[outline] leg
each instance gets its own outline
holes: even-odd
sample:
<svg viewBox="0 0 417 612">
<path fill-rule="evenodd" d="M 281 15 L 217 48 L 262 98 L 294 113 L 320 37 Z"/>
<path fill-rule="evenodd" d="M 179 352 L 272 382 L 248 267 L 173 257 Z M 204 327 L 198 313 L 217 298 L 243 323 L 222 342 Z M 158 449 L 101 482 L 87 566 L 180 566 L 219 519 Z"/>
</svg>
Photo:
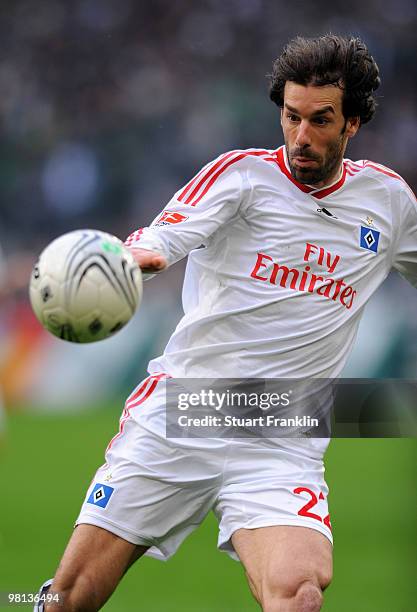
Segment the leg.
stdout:
<svg viewBox="0 0 417 612">
<path fill-rule="evenodd" d="M 106 454 L 106 464 L 97 471 L 88 491 L 77 521 L 78 525 L 65 552 L 49 593 L 62 595 L 63 604 L 61 608 L 54 603 L 45 606 L 46 611 L 83 612 L 99 610 L 110 596 L 129 567 L 151 547 L 153 556 L 166 559 L 174 553 L 185 538 L 204 518 L 214 503 L 221 474 L 218 464 L 207 465 L 206 452 L 185 448 L 145 429 L 128 412 L 136 407 L 127 402 L 123 413 L 121 429 L 108 446 Z M 155 412 L 160 414 L 165 428 L 164 388 L 155 391 L 154 377 L 150 377 L 143 388 L 147 402 L 154 402 Z M 133 395 L 133 400 L 139 404 L 138 393 Z M 196 486 L 189 486 L 193 480 Z M 153 395 L 147 392 L 154 389 Z"/>
<path fill-rule="evenodd" d="M 239 529 L 232 535 L 232 542 L 236 552 L 244 566 L 252 593 L 261 606 L 264 612 L 319 612 L 322 604 L 322 593 L 331 581 L 332 573 L 332 546 L 323 534 L 313 529 L 299 526 L 275 526 L 252 529 Z"/>
<path fill-rule="evenodd" d="M 60 612 L 92 612 L 100 609 L 111 595 L 126 571 L 136 560 L 146 552 L 147 547 L 133 544 L 104 529 L 92 525 L 80 524 L 75 530 L 66 549 L 52 584 L 50 591 L 59 595 L 59 603 L 46 604 L 45 611 L 60 610 Z"/>
</svg>

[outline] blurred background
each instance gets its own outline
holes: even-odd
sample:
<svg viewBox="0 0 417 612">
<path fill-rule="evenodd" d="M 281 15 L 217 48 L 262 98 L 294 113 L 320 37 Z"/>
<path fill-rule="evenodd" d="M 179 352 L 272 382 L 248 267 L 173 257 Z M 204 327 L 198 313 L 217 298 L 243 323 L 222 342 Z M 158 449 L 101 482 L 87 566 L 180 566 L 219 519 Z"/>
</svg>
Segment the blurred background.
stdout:
<svg viewBox="0 0 417 612">
<path fill-rule="evenodd" d="M 181 314 L 182 263 L 146 285 L 143 306 L 128 328 L 97 346 L 73 346 L 47 335 L 34 319 L 27 301 L 27 285 L 32 262 L 51 239 L 74 228 L 93 227 L 124 237 L 153 218 L 171 197 L 203 164 L 227 149 L 253 147 L 274 148 L 282 144 L 278 109 L 268 100 L 267 74 L 284 44 L 296 34 L 314 36 L 330 32 L 356 35 L 364 39 L 379 64 L 382 76 L 377 116 L 352 142 L 347 155 L 353 159 L 367 158 L 385 164 L 401 174 L 415 191 L 417 187 L 417 170 L 414 153 L 417 140 L 416 3 L 411 0 L 309 2 L 274 0 L 75 0 L 69 3 L 62 0 L 4 0 L 0 6 L 0 244 L 3 252 L 0 269 L 0 385 L 3 407 L 0 416 L 3 446 L 0 458 L 3 520 L 0 527 L 0 590 L 18 588 L 32 591 L 53 572 L 84 491 L 116 426 L 125 394 L 145 375 L 148 358 L 159 354 Z M 388 441 L 334 441 L 328 459 L 330 485 L 340 494 L 333 502 L 339 517 L 340 557 L 336 557 L 339 576 L 329 593 L 329 610 L 408 610 L 414 594 L 407 570 L 415 556 L 409 533 L 417 533 L 413 513 L 398 515 L 400 499 L 409 509 L 416 506 L 414 477 L 415 447 L 409 440 Z M 144 579 L 138 570 L 107 610 L 131 610 L 142 599 L 150 612 L 162 610 L 224 611 L 257 609 L 247 593 L 240 567 L 214 551 L 215 527 L 210 521 L 177 559 L 162 567 L 144 563 Z M 369 304 L 345 376 L 417 378 L 415 290 L 394 273 Z M 154 580 L 173 587 L 143 600 L 142 585 Z M 42 560 L 36 551 L 41 544 Z"/>
</svg>

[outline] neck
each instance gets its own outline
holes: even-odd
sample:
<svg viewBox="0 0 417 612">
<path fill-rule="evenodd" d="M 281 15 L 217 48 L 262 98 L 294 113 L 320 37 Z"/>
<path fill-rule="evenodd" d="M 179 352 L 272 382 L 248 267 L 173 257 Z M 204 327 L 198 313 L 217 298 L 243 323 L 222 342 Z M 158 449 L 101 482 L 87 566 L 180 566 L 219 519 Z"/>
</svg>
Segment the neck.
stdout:
<svg viewBox="0 0 417 612">
<path fill-rule="evenodd" d="M 330 177 L 313 185 L 308 185 L 308 186 L 313 188 L 314 189 L 322 189 L 322 188 L 330 186 L 336 182 L 342 177 L 343 169 L 343 163 L 341 162 L 331 175 Z"/>
</svg>

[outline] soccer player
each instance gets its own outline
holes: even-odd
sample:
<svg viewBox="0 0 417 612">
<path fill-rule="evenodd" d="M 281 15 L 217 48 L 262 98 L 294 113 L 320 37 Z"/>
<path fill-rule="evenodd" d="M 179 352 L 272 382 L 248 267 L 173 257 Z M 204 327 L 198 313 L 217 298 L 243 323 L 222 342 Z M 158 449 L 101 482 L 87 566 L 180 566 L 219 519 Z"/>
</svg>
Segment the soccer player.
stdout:
<svg viewBox="0 0 417 612">
<path fill-rule="evenodd" d="M 374 93 L 380 83 L 378 68 L 362 40 L 329 35 L 314 39 L 297 38 L 290 41 L 272 68 L 270 97 L 279 107 L 285 145 L 275 150 L 235 150 L 219 156 L 180 190 L 149 227 L 136 230 L 127 241 L 144 273 L 159 273 L 184 256 L 189 255 L 183 293 L 185 314 L 170 339 L 163 355 L 149 362 L 149 375 L 127 399 L 119 431 L 106 450 L 106 464 L 98 470 L 88 491 L 73 534 L 54 579 L 50 593 L 59 595 L 64 610 L 97 610 L 105 603 L 129 567 L 144 554 L 167 559 L 212 508 L 219 521 L 219 547 L 243 563 L 252 593 L 265 612 L 318 611 L 332 575 L 332 539 L 323 462 L 328 439 L 308 437 L 277 439 L 168 439 L 165 435 L 165 387 L 167 378 L 334 378 L 340 375 L 352 347 L 365 304 L 393 267 L 417 286 L 417 210 L 412 193 L 399 175 L 378 163 L 343 159 L 347 143 L 375 113 Z"/>
</svg>

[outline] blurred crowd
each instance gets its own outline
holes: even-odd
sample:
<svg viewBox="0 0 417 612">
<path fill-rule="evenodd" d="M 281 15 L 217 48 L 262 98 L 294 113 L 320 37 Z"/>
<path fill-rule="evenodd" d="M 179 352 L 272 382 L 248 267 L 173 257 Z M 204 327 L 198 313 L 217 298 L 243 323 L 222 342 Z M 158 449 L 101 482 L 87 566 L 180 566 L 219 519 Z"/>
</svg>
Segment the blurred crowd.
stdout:
<svg viewBox="0 0 417 612">
<path fill-rule="evenodd" d="M 9 284 L 26 295 L 28 271 L 37 254 L 55 236 L 75 228 L 94 227 L 124 237 L 153 218 L 171 197 L 203 164 L 228 149 L 254 147 L 274 148 L 282 144 L 278 109 L 268 98 L 268 74 L 286 42 L 296 35 L 315 36 L 330 32 L 360 36 L 366 43 L 380 66 L 383 86 L 377 91 L 379 106 L 375 119 L 354 138 L 347 153 L 353 159 L 368 158 L 394 168 L 416 189 L 417 171 L 413 153 L 417 139 L 417 109 L 416 50 L 417 4 L 412 0 L 371 0 L 333 1 L 235 0 L 42 0 L 4 0 L 0 5 L 0 241 L 9 262 Z M 399 279 L 390 280 L 369 312 L 360 336 L 352 375 L 416 375 L 417 363 L 414 299 Z M 6 354 L 10 366 L 3 378 L 10 381 L 10 371 L 21 384 L 22 375 L 16 366 L 34 345 L 28 330 L 22 331 L 22 312 L 9 307 L 15 323 L 0 315 L 3 342 L 0 346 L 0 358 Z M 179 316 L 178 297 L 181 269 L 156 280 L 155 296 L 164 295 L 165 310 L 149 327 L 150 338 L 160 338 L 160 320 L 166 323 L 166 334 L 157 349 L 150 339 L 144 361 L 159 350 Z M 392 298 L 402 294 L 406 324 L 400 324 L 402 316 L 392 317 Z M 23 337 L 24 352 L 16 339 L 5 344 L 5 329 Z"/>
<path fill-rule="evenodd" d="M 43 0 L 37 3 L 26 0 L 6 0 L 1 3 L 0 108 L 1 130 L 0 153 L 0 238 L 7 252 L 22 248 L 38 251 L 51 238 L 74 227 L 93 226 L 125 237 L 132 229 L 150 220 L 173 194 L 201 165 L 229 148 L 275 147 L 282 143 L 277 110 L 268 99 L 267 73 L 286 41 L 297 34 L 313 36 L 329 32 L 355 34 L 364 39 L 380 65 L 383 83 L 379 91 L 380 106 L 376 118 L 353 142 L 348 154 L 353 158 L 369 158 L 395 168 L 416 188 L 417 172 L 412 152 L 417 140 L 416 81 L 415 76 L 417 5 L 411 0 L 332 2 L 285 2 L 281 0 L 95 0 Z"/>
</svg>

